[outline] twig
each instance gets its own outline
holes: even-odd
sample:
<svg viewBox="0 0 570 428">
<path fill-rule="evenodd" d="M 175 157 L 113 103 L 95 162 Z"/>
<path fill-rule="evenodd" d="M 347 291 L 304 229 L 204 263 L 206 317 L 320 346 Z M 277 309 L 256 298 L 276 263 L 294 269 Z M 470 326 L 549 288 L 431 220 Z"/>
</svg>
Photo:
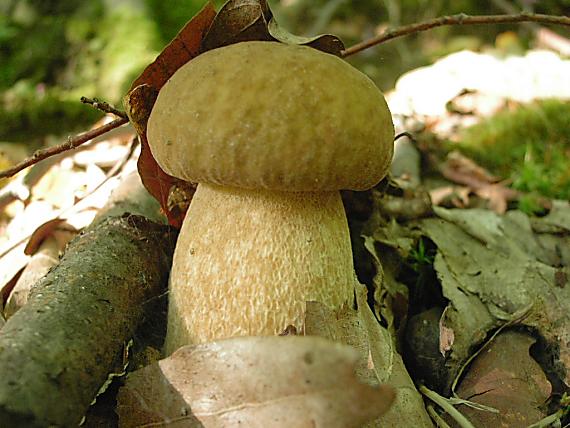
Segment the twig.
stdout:
<svg viewBox="0 0 570 428">
<path fill-rule="evenodd" d="M 113 177 L 117 175 L 125 166 L 129 160 L 132 156 L 135 150 L 139 143 L 138 137 L 134 137 L 131 142 L 128 150 L 124 157 L 109 170 L 106 175 L 104 179 L 96 186 L 76 201 L 74 205 L 75 206 L 80 202 L 93 194 L 98 190 Z M 63 210 L 59 215 L 66 213 Z"/>
<path fill-rule="evenodd" d="M 8 169 L 0 171 L 0 178 L 5 178 L 13 176 L 24 169 L 54 155 L 76 148 L 85 143 L 93 139 L 125 124 L 128 123 L 128 119 L 122 118 L 118 118 L 100 127 L 72 137 L 69 137 L 67 142 L 59 145 L 39 150 L 38 150 L 30 157 Z"/>
<path fill-rule="evenodd" d="M 401 138 L 405 137 L 409 138 L 412 142 L 417 143 L 416 139 L 414 137 L 410 132 L 405 131 L 398 134 L 394 137 L 394 142 Z"/>
<path fill-rule="evenodd" d="M 436 411 L 432 404 L 430 404 L 426 406 L 429 415 L 435 423 L 436 424 L 438 428 L 452 428 L 445 421 Z"/>
<path fill-rule="evenodd" d="M 471 422 L 460 412 L 452 406 L 446 398 L 433 391 L 429 389 L 423 385 L 420 385 L 419 390 L 422 394 L 435 403 L 439 406 L 450 415 L 461 428 L 475 428 Z"/>
<path fill-rule="evenodd" d="M 83 195 L 75 200 L 72 204 L 64 208 L 61 208 L 49 221 L 51 221 L 60 218 L 64 215 L 73 212 L 81 202 L 85 200 L 91 196 L 113 177 L 117 175 L 125 166 L 133 154 L 139 142 L 138 138 L 136 136 L 131 143 L 128 151 L 124 157 L 107 172 L 104 179 L 93 188 Z M 0 254 L 0 259 L 20 245 L 29 240 L 33 234 L 33 232 L 25 236 L 6 248 Z"/>
<path fill-rule="evenodd" d="M 403 26 L 388 30 L 377 36 L 359 43 L 346 49 L 341 52 L 341 57 L 346 57 L 362 51 L 373 46 L 386 42 L 393 39 L 429 30 L 440 26 L 463 25 L 497 24 L 502 23 L 535 22 L 555 25 L 570 26 L 570 17 L 527 13 L 523 13 L 518 14 L 500 15 L 490 15 L 472 16 L 464 14 L 460 14 L 449 16 L 445 16 L 422 22 Z"/>
<path fill-rule="evenodd" d="M 91 105 L 94 108 L 101 111 L 106 113 L 110 113 L 116 115 L 116 116 L 124 119 L 128 119 L 126 112 L 117 109 L 111 105 L 106 102 L 98 100 L 97 98 L 93 98 L 93 99 L 82 96 L 80 100 L 82 103 Z"/>
<path fill-rule="evenodd" d="M 528 315 L 534 304 L 530 304 L 530 305 L 514 313 L 510 320 L 498 328 L 492 335 L 489 339 L 485 341 L 481 347 L 473 354 L 469 357 L 465 363 L 461 366 L 459 371 L 455 377 L 452 383 L 451 387 L 451 391 L 455 398 L 459 398 L 455 390 L 459 381 L 463 374 L 463 373 L 473 360 L 494 341 L 494 340 L 503 330 L 524 320 Z"/>
<path fill-rule="evenodd" d="M 539 46 L 542 45 L 556 51 L 564 56 L 570 55 L 570 40 L 556 33 L 549 29 L 535 23 L 524 23 L 524 25 L 534 33 L 536 42 Z M 519 9 L 506 0 L 493 0 L 491 2 L 508 14 L 518 13 Z"/>
</svg>

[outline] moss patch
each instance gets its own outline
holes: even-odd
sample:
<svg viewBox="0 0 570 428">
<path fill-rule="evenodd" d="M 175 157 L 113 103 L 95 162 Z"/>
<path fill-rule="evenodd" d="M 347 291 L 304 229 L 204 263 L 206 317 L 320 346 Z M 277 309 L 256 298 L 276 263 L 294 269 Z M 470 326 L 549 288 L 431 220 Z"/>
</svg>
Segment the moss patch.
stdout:
<svg viewBox="0 0 570 428">
<path fill-rule="evenodd" d="M 464 131 L 461 137 L 461 146 L 468 154 L 500 176 L 513 179 L 513 188 L 523 191 L 552 198 L 570 199 L 570 102 L 558 100 L 547 100 L 521 106 L 512 111 L 504 111 L 489 119 Z"/>
</svg>

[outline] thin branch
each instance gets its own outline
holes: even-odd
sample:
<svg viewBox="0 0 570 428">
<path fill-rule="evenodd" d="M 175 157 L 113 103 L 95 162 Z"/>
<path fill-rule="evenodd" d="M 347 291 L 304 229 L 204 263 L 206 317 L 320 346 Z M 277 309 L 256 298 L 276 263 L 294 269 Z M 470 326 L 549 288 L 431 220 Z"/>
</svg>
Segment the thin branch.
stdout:
<svg viewBox="0 0 570 428">
<path fill-rule="evenodd" d="M 445 420 L 439 415 L 433 406 L 434 405 L 428 404 L 426 408 L 430 417 L 431 417 L 432 421 L 434 421 L 438 428 L 451 428 L 449 424 L 447 424 Z"/>
<path fill-rule="evenodd" d="M 72 137 L 69 137 L 67 142 L 63 143 L 63 144 L 38 150 L 30 157 L 8 169 L 0 171 L 0 178 L 5 178 L 13 176 L 24 169 L 54 155 L 76 148 L 85 143 L 93 139 L 125 124 L 128 123 L 128 119 L 124 118 L 118 118 L 100 127 Z"/>
<path fill-rule="evenodd" d="M 138 138 L 135 136 L 125 156 L 109 170 L 102 181 L 86 193 L 78 198 L 70 205 L 61 209 L 48 221 L 52 221 L 72 212 L 76 211 L 81 202 L 85 200 L 91 196 L 113 177 L 119 174 L 132 156 L 139 142 Z M 0 254 L 0 259 L 20 245 L 29 240 L 30 240 L 34 232 L 32 232 L 10 245 L 5 246 L 4 249 Z"/>
<path fill-rule="evenodd" d="M 128 119 L 127 114 L 123 111 L 117 109 L 108 103 L 103 101 L 98 100 L 97 98 L 93 98 L 93 99 L 82 96 L 80 100 L 82 103 L 91 105 L 94 108 L 101 111 L 106 113 L 110 113 L 116 115 L 116 116 L 124 119 Z"/>
<path fill-rule="evenodd" d="M 420 385 L 419 390 L 422 394 L 435 403 L 448 413 L 461 428 L 475 428 L 471 422 L 460 412 L 456 409 L 450 404 L 448 399 L 429 389 L 423 385 Z"/>
<path fill-rule="evenodd" d="M 403 26 L 388 30 L 377 36 L 359 43 L 346 49 L 341 52 L 341 57 L 347 57 L 354 54 L 376 45 L 381 44 L 393 39 L 425 31 L 442 26 L 495 24 L 504 23 L 533 22 L 566 26 L 570 26 L 570 17 L 527 13 L 519 13 L 521 14 L 499 15 L 491 15 L 471 16 L 464 14 L 460 14 L 449 16 L 445 16 L 422 22 Z"/>
</svg>

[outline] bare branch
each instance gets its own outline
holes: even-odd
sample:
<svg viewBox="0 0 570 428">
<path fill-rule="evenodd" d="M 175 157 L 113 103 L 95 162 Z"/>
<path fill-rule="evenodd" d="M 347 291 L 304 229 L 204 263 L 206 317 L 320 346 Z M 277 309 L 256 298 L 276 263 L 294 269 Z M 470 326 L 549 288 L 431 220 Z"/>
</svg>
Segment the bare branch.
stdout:
<svg viewBox="0 0 570 428">
<path fill-rule="evenodd" d="M 116 116 L 124 119 L 128 119 L 127 114 L 123 111 L 117 109 L 108 103 L 103 101 L 98 100 L 97 98 L 93 98 L 93 99 L 82 96 L 80 100 L 82 103 L 91 105 L 94 108 L 101 111 L 106 113 L 110 113 L 116 115 Z"/>
<path fill-rule="evenodd" d="M 491 15 L 471 16 L 464 14 L 460 14 L 449 16 L 445 16 L 422 22 L 395 28 L 387 31 L 377 36 L 359 43 L 344 50 L 341 54 L 344 58 L 354 54 L 376 45 L 381 44 L 393 39 L 425 31 L 442 26 L 463 25 L 473 25 L 526 22 L 536 22 L 540 23 L 566 26 L 570 26 L 570 17 L 527 13 L 519 13 L 521 14 L 499 15 Z"/>
<path fill-rule="evenodd" d="M 0 171 L 0 178 L 5 178 L 13 176 L 24 169 L 54 155 L 73 149 L 93 139 L 125 124 L 128 123 L 128 119 L 124 118 L 118 118 L 100 127 L 72 137 L 69 137 L 67 142 L 59 145 L 38 150 L 30 157 L 8 169 Z"/>
</svg>

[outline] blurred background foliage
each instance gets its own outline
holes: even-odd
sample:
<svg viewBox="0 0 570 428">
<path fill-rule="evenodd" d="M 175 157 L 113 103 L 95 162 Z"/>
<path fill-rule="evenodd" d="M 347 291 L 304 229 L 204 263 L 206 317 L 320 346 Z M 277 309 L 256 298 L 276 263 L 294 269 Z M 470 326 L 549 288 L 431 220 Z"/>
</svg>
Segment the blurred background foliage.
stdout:
<svg viewBox="0 0 570 428">
<path fill-rule="evenodd" d="M 26 142 L 31 147 L 47 134 L 65 135 L 72 132 L 86 130 L 101 114 L 78 101 L 81 96 L 94 97 L 119 105 L 131 82 L 204 4 L 206 0 L 0 0 L 0 141 Z M 358 0 L 274 0 L 269 2 L 280 24 L 291 32 L 301 35 L 332 33 L 340 37 L 348 46 L 373 36 L 387 28 L 460 12 L 471 14 L 498 14 L 522 10 L 561 15 L 570 15 L 570 0 L 491 0 L 484 2 L 473 0 Z M 497 36 L 511 30 L 517 37 L 505 39 L 506 51 L 523 53 L 531 43 L 531 30 L 525 25 L 446 27 L 393 41 L 349 58 L 352 63 L 370 76 L 384 90 L 390 89 L 403 72 L 431 63 L 439 57 L 461 49 L 483 50 L 497 46 Z M 474 131 L 466 137 L 469 141 L 503 138 L 498 130 L 508 128 L 509 120 L 493 123 L 491 132 Z M 543 172 L 532 166 L 525 174 L 542 176 Z M 569 37 L 569 30 L 557 28 L 558 32 Z M 533 114 L 523 112 L 514 122 Z M 528 156 L 528 145 L 520 148 Z M 218 8 L 224 1 L 216 0 Z"/>
<path fill-rule="evenodd" d="M 78 103 L 79 96 L 97 97 L 117 104 L 132 80 L 158 53 L 179 30 L 204 4 L 204 0 L 37 0 L 0 0 L 0 98 L 2 114 L 0 118 L 0 139 L 21 140 L 47 133 L 63 133 L 72 128 L 80 128 L 92 122 L 98 113 Z M 465 13 L 502 13 L 501 4 L 504 0 L 481 2 L 473 0 L 403 0 L 363 0 L 356 2 L 345 0 L 274 0 L 269 2 L 281 24 L 293 32 L 306 35 L 330 32 L 342 37 L 347 46 L 372 36 L 385 27 L 415 22 L 444 14 Z M 483 27 L 445 28 L 393 42 L 381 47 L 368 50 L 351 60 L 368 74 L 384 89 L 389 89 L 401 72 L 430 62 L 439 56 L 466 47 L 476 49 L 493 40 L 498 33 L 510 29 L 504 26 L 495 28 Z M 570 0 L 549 0 L 537 2 L 526 0 L 517 8 L 533 7 L 535 11 L 557 14 L 569 13 Z M 524 43 L 524 26 L 512 27 L 520 32 Z"/>
</svg>

